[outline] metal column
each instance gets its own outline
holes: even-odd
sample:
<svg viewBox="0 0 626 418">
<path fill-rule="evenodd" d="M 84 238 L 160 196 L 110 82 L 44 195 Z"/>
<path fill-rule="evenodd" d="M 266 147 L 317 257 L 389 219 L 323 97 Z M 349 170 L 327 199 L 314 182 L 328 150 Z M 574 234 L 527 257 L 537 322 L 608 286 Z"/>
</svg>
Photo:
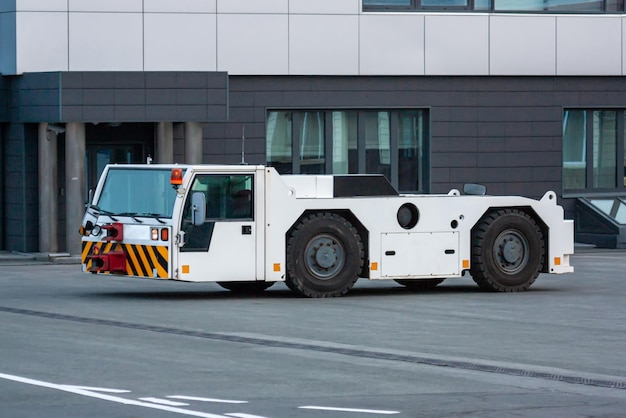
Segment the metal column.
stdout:
<svg viewBox="0 0 626 418">
<path fill-rule="evenodd" d="M 39 199 L 39 252 L 58 252 L 58 203 L 57 192 L 58 188 L 57 173 L 57 135 L 54 131 L 48 130 L 48 123 L 39 123 L 38 137 Z"/>
<path fill-rule="evenodd" d="M 86 144 L 85 127 L 84 123 L 66 123 L 65 153 L 66 177 L 66 251 L 73 255 L 77 255 L 82 252 L 81 241 L 78 231 L 84 214 L 86 199 Z"/>
<path fill-rule="evenodd" d="M 185 128 L 184 140 L 185 148 L 185 163 L 190 164 L 201 164 L 202 162 L 203 151 L 202 124 L 195 122 L 185 122 L 184 126 Z"/>
<path fill-rule="evenodd" d="M 170 164 L 174 162 L 173 145 L 173 122 L 157 122 L 157 149 L 155 157 L 156 162 L 162 164 Z"/>
</svg>

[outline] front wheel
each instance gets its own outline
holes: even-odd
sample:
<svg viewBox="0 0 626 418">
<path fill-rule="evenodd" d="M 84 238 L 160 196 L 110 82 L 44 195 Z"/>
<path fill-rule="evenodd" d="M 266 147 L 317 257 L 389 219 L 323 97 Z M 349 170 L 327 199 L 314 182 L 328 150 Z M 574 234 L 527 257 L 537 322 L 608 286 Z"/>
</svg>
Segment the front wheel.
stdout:
<svg viewBox="0 0 626 418">
<path fill-rule="evenodd" d="M 474 229 L 472 239 L 472 267 L 470 272 L 475 282 L 484 290 L 492 291 L 511 292 L 527 290 L 534 282 L 543 268 L 545 253 L 545 245 L 542 232 L 534 219 L 526 213 L 516 209 L 502 209 L 488 212 Z"/>
<path fill-rule="evenodd" d="M 358 274 L 361 270 L 364 260 L 364 251 L 361 239 L 355 228 L 344 218 L 336 214 L 327 212 L 308 214 L 300 220 L 288 237 L 287 248 L 287 284 L 289 288 L 299 295 L 318 298 L 342 296 L 350 290 L 358 278 Z"/>
</svg>

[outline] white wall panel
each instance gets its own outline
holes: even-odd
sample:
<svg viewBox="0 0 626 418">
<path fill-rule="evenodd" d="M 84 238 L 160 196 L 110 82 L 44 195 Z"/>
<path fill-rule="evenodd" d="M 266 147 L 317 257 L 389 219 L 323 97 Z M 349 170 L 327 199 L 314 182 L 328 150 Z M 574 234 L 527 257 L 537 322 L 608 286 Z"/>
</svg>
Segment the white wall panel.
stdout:
<svg viewBox="0 0 626 418">
<path fill-rule="evenodd" d="M 556 75 L 556 16 L 536 16 L 499 15 L 490 17 L 490 75 Z"/>
<path fill-rule="evenodd" d="M 19 11 L 68 11 L 68 4 L 67 0 L 16 0 L 16 10 Z"/>
<path fill-rule="evenodd" d="M 144 0 L 144 12 L 169 12 L 192 13 L 216 13 L 216 4 L 217 0 Z"/>
<path fill-rule="evenodd" d="M 245 14 L 258 13 L 288 13 L 288 0 L 217 0 L 217 13 L 241 13 Z"/>
<path fill-rule="evenodd" d="M 142 0 L 69 0 L 69 11 L 72 12 L 142 12 L 143 3 Z"/>
<path fill-rule="evenodd" d="M 69 71 L 141 71 L 143 67 L 143 32 L 142 15 L 134 13 L 70 13 L 69 22 Z"/>
<path fill-rule="evenodd" d="M 299 75 L 312 74 L 327 75 L 331 74 L 340 75 L 357 75 L 359 70 L 358 45 L 358 15 L 291 15 L 289 23 L 289 65 L 290 73 Z"/>
<path fill-rule="evenodd" d="M 144 19 L 144 70 L 149 71 L 216 71 L 216 14 L 146 13 Z"/>
<path fill-rule="evenodd" d="M 425 15 L 425 74 L 430 75 L 487 75 L 489 68 L 488 61 L 489 25 L 488 16 L 484 15 Z"/>
<path fill-rule="evenodd" d="M 223 14 L 217 16 L 217 40 L 218 50 L 217 67 L 218 71 L 227 71 L 231 74 L 287 74 L 288 68 L 288 15 L 265 15 Z"/>
<path fill-rule="evenodd" d="M 360 74 L 365 75 L 424 75 L 424 15 L 408 14 L 400 16 L 380 14 L 365 14 L 360 17 Z"/>
<path fill-rule="evenodd" d="M 289 12 L 293 14 L 359 14 L 361 7 L 361 0 L 289 0 Z"/>
<path fill-rule="evenodd" d="M 622 75 L 622 70 L 622 21 L 621 17 L 601 16 L 558 16 L 557 21 L 557 75 Z"/>
<path fill-rule="evenodd" d="M 16 21 L 17 29 L 17 48 L 16 69 L 18 73 L 42 71 L 68 71 L 68 47 L 67 43 L 68 33 L 68 13 L 48 12 L 18 12 Z"/>
</svg>

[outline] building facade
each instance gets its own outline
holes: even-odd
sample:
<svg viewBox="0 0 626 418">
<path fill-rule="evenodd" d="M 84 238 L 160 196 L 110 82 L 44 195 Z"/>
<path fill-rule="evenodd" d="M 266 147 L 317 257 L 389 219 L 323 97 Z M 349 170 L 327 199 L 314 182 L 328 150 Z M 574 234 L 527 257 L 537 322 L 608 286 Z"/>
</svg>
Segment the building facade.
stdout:
<svg viewBox="0 0 626 418">
<path fill-rule="evenodd" d="M 383 173 L 402 192 L 441 193 L 471 182 L 485 184 L 489 194 L 518 194 L 536 198 L 554 189 L 569 218 L 576 218 L 578 197 L 626 196 L 626 20 L 624 1 L 391 0 L 0 0 L 0 250 L 79 253 L 77 229 L 89 194 L 105 163 L 264 163 L 284 173 Z"/>
</svg>

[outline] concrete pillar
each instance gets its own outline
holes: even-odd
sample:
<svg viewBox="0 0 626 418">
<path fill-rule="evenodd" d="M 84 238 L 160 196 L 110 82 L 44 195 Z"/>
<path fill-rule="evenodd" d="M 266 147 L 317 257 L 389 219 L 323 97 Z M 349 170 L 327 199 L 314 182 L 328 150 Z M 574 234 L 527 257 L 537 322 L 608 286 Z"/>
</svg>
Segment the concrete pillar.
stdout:
<svg viewBox="0 0 626 418">
<path fill-rule="evenodd" d="M 203 151 L 202 140 L 203 142 L 202 133 L 202 124 L 195 122 L 185 122 L 185 132 L 184 136 L 185 154 L 185 164 L 201 164 L 202 162 Z"/>
<path fill-rule="evenodd" d="M 155 158 L 155 162 L 162 164 L 170 164 L 174 162 L 173 145 L 173 122 L 157 122 L 157 148 Z"/>
<path fill-rule="evenodd" d="M 66 171 L 65 175 L 66 185 L 66 251 L 73 255 L 78 255 L 82 252 L 80 236 L 78 232 L 81 224 L 85 209 L 86 197 L 86 168 L 85 164 L 86 152 L 86 144 L 85 127 L 84 123 L 66 123 L 65 157 Z"/>
<path fill-rule="evenodd" d="M 39 194 L 38 198 L 39 206 L 39 251 L 50 253 L 58 252 L 58 198 L 57 163 L 58 159 L 57 154 L 57 134 L 52 131 L 48 131 L 48 123 L 40 123 L 38 134 L 38 164 Z"/>
</svg>

